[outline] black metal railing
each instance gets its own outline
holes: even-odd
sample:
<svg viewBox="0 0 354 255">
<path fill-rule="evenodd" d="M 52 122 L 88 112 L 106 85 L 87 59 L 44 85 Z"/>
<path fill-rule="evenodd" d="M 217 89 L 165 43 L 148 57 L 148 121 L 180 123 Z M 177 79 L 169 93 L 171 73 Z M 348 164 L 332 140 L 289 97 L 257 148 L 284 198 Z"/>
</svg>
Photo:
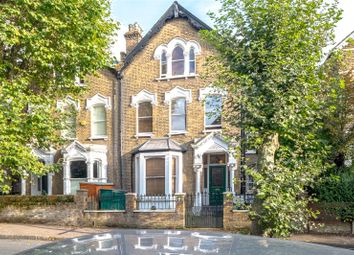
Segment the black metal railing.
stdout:
<svg viewBox="0 0 354 255">
<path fill-rule="evenodd" d="M 176 207 L 176 199 L 175 195 L 171 194 L 172 195 L 137 195 L 136 206 L 138 210 L 166 210 L 175 209 Z"/>
</svg>

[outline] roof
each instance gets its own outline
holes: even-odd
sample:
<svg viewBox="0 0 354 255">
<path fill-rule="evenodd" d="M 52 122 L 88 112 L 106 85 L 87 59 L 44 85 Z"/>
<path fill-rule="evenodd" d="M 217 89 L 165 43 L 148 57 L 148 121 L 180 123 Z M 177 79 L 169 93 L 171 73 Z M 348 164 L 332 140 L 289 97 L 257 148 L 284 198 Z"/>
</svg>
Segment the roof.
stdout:
<svg viewBox="0 0 354 255">
<path fill-rule="evenodd" d="M 147 141 L 138 147 L 133 153 L 134 154 L 140 153 L 143 152 L 151 152 L 168 151 L 172 151 L 185 152 L 186 148 L 170 138 L 159 138 L 155 139 L 151 139 Z"/>
<path fill-rule="evenodd" d="M 336 45 L 332 48 L 327 56 L 325 61 L 326 61 L 330 58 L 334 51 L 338 49 L 339 48 L 343 47 L 349 38 L 354 38 L 354 30 L 350 33 Z"/>
<path fill-rule="evenodd" d="M 197 30 L 211 30 L 211 27 L 209 26 L 191 13 L 176 1 L 168 8 L 168 9 L 164 14 L 155 24 L 150 30 L 140 41 L 132 50 L 126 57 L 124 64 L 120 71 L 123 71 L 132 61 L 137 54 L 145 47 L 152 37 L 160 31 L 167 21 L 174 19 L 180 18 L 187 19 L 190 24 Z"/>
</svg>

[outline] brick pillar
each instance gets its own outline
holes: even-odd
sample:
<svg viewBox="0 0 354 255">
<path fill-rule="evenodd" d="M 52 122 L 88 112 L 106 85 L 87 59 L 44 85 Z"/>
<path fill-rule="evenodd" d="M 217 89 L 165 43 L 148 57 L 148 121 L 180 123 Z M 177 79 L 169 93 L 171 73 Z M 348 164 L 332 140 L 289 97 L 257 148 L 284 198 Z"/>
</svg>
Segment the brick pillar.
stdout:
<svg viewBox="0 0 354 255">
<path fill-rule="evenodd" d="M 233 202 L 233 194 L 230 192 L 224 192 L 223 195 L 223 228 L 226 230 L 230 229 L 230 220 L 232 216 Z"/>
<path fill-rule="evenodd" d="M 126 198 L 126 212 L 129 213 L 133 213 L 136 208 L 136 200 L 137 194 L 135 193 L 127 193 L 125 194 Z"/>
<path fill-rule="evenodd" d="M 175 194 L 176 200 L 176 215 L 179 221 L 180 222 L 176 222 L 176 225 L 180 228 L 184 228 L 185 226 L 185 193 L 177 193 Z"/>
<path fill-rule="evenodd" d="M 88 191 L 86 190 L 77 190 L 77 192 L 74 199 L 77 207 L 80 209 L 84 210 L 87 209 L 88 195 Z"/>
</svg>

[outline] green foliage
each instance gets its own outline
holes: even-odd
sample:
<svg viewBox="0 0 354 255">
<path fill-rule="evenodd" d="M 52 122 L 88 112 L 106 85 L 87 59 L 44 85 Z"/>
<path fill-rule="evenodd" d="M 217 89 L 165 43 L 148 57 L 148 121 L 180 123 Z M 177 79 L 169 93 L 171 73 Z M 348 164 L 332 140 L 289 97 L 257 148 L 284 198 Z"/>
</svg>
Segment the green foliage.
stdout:
<svg viewBox="0 0 354 255">
<path fill-rule="evenodd" d="M 30 173 L 42 175 L 49 171 L 53 171 L 54 166 L 43 166 L 32 152 L 32 148 L 48 149 L 52 146 L 60 145 L 63 141 L 60 136 L 60 130 L 63 130 L 65 123 L 65 115 L 56 108 L 56 101 L 61 100 L 68 96 L 75 98 L 79 95 L 83 88 L 74 83 L 75 77 L 83 77 L 105 66 L 109 61 L 109 48 L 111 41 L 111 35 L 118 26 L 110 19 L 109 0 L 74 0 L 70 1 L 62 0 L 7 0 L 0 2 L 0 143 L 0 190 L 5 192 L 10 190 L 9 184 L 13 177 L 26 177 Z"/>
<path fill-rule="evenodd" d="M 322 51 L 333 38 L 333 29 L 340 16 L 336 4 L 330 5 L 322 0 L 286 0 L 282 1 L 270 0 L 261 1 L 251 0 L 220 0 L 222 7 L 218 13 L 210 14 L 215 24 L 215 31 L 203 31 L 204 38 L 215 47 L 219 54 L 209 60 L 209 75 L 216 80 L 213 84 L 228 91 L 229 99 L 222 115 L 232 131 L 235 127 L 244 131 L 247 135 L 247 140 L 241 139 L 241 147 L 256 148 L 258 152 L 257 170 L 247 169 L 248 173 L 252 175 L 255 181 L 257 193 L 257 202 L 252 208 L 255 221 L 261 225 L 264 235 L 273 236 L 288 236 L 291 232 L 303 230 L 307 219 L 313 213 L 306 208 L 309 200 L 304 194 L 306 186 L 311 184 L 326 166 L 324 161 L 328 149 L 320 131 L 323 127 L 323 118 L 331 109 L 326 108 L 325 102 L 331 91 L 324 79 L 323 73 L 319 65 L 323 56 Z"/>
<path fill-rule="evenodd" d="M 334 175 L 326 176 L 320 179 L 316 184 L 313 191 L 320 204 L 322 204 L 321 209 L 330 213 L 333 213 L 343 221 L 354 221 L 354 204 L 353 200 L 354 196 L 354 173 L 353 169 L 342 169 L 338 175 Z"/>
<path fill-rule="evenodd" d="M 0 196 L 0 210 L 9 206 L 12 206 L 18 208 L 31 208 L 41 206 L 59 205 L 61 204 L 74 203 L 74 196 L 70 195 L 59 195 L 53 196 L 55 195 L 51 196 Z"/>
<path fill-rule="evenodd" d="M 328 160 L 333 166 L 330 172 L 337 172 L 344 168 L 344 164 L 345 160 L 354 157 L 354 124 L 353 120 L 354 104 L 353 100 L 354 94 L 354 81 L 352 60 L 350 51 L 345 51 L 338 49 L 331 53 L 329 57 L 323 65 L 324 76 L 327 83 L 331 84 L 330 88 L 333 95 L 327 99 L 327 108 L 334 109 L 326 116 L 324 121 L 325 123 L 323 133 L 324 137 L 332 147 Z"/>
</svg>

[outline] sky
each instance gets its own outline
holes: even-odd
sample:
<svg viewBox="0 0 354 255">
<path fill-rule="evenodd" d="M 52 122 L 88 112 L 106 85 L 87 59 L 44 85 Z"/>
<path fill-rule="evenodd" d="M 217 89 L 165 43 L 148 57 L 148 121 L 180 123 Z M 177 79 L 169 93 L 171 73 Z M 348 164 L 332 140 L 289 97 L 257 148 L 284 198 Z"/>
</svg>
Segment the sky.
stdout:
<svg viewBox="0 0 354 255">
<path fill-rule="evenodd" d="M 137 22 L 143 30 L 143 35 L 149 30 L 172 4 L 174 0 L 111 0 L 112 4 L 111 3 L 112 18 L 115 20 L 120 22 L 120 29 L 117 37 L 115 40 L 115 44 L 112 48 L 112 54 L 119 59 L 119 52 L 125 51 L 125 42 L 123 34 L 127 31 L 128 25 Z M 177 0 L 180 4 L 196 16 L 212 27 L 213 23 L 207 14 L 209 10 L 215 12 L 220 8 L 220 3 L 215 0 Z M 354 0 L 339 0 L 339 7 L 344 10 L 342 19 L 338 24 L 335 32 L 336 34 L 336 43 L 340 42 L 344 37 L 354 30 Z"/>
</svg>

